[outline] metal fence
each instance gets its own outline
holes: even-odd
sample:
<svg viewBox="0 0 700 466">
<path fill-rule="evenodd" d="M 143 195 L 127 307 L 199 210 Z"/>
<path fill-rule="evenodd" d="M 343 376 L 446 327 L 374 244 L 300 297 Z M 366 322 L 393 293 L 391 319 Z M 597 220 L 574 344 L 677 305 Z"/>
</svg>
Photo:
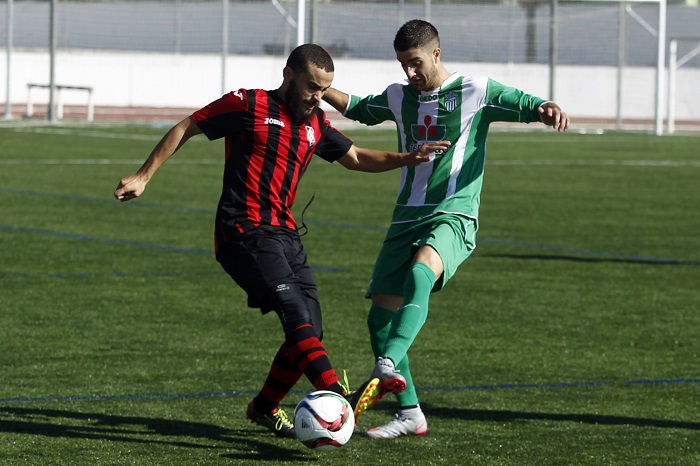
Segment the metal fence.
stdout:
<svg viewBox="0 0 700 466">
<path fill-rule="evenodd" d="M 637 67 L 656 68 L 656 132 L 660 133 L 662 81 L 666 63 L 663 57 L 668 45 L 659 40 L 660 35 L 675 43 L 675 51 L 685 69 L 700 69 L 700 53 L 694 53 L 700 38 L 700 8 L 681 4 L 666 5 L 664 0 L 639 0 L 632 2 L 537 0 L 374 0 L 162 0 L 140 1 L 116 0 L 6 0 L 0 3 L 0 46 L 7 49 L 7 114 L 10 107 L 10 50 L 84 50 L 164 53 L 169 54 L 220 54 L 222 58 L 222 90 L 225 82 L 225 56 L 286 56 L 299 41 L 321 43 L 335 56 L 369 60 L 395 60 L 392 43 L 395 32 L 407 19 L 426 18 L 439 28 L 444 56 L 455 62 L 549 66 L 550 98 L 554 98 L 556 66 L 583 67 L 618 67 L 618 80 L 623 70 Z M 617 81 L 618 121 L 620 117 L 622 83 Z"/>
<path fill-rule="evenodd" d="M 556 62 L 563 65 L 616 65 L 622 55 L 627 66 L 654 66 L 656 59 L 655 31 L 658 8 L 653 4 L 602 2 L 560 2 L 556 10 L 556 36 L 552 37 L 552 4 L 551 0 L 473 1 L 423 1 L 411 3 L 404 0 L 366 1 L 331 0 L 325 1 L 306 0 L 304 40 L 323 44 L 338 56 L 374 59 L 394 59 L 392 43 L 394 32 L 406 20 L 427 16 L 441 32 L 442 47 L 453 61 L 507 63 L 549 63 L 552 43 L 556 48 Z M 219 53 L 224 48 L 231 54 L 284 54 L 297 43 L 297 1 L 280 0 L 250 1 L 228 0 L 226 22 L 223 17 L 223 0 L 97 1 L 72 1 L 60 0 L 56 3 L 57 47 L 65 49 L 88 49 L 188 53 Z M 49 43 L 49 1 L 9 0 L 14 2 L 12 23 L 14 48 L 46 48 Z M 687 37 L 700 34 L 700 8 L 682 5 L 668 5 L 668 35 Z M 7 8 L 0 8 L 0 47 L 7 44 Z M 699 57 L 685 66 L 700 67 Z"/>
</svg>

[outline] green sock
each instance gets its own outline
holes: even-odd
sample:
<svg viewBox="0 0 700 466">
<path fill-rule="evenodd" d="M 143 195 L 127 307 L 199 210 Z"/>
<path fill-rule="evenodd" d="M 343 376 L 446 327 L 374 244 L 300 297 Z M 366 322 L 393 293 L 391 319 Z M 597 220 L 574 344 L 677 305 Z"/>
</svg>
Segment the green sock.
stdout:
<svg viewBox="0 0 700 466">
<path fill-rule="evenodd" d="M 395 395 L 400 407 L 414 406 L 418 404 L 419 402 L 416 390 L 409 367 L 409 357 L 407 354 L 399 363 L 395 365 L 396 368 L 406 381 L 406 386 L 405 390 Z"/>
<path fill-rule="evenodd" d="M 367 324 L 369 329 L 371 346 L 375 357 L 384 356 L 384 349 L 395 312 L 385 308 L 373 305 L 370 309 L 367 320 Z M 396 364 L 396 369 L 406 378 L 406 387 L 404 391 L 395 395 L 400 406 L 413 406 L 418 404 L 418 399 L 416 391 L 409 368 L 409 359 L 407 354 L 400 362 Z"/>
<path fill-rule="evenodd" d="M 405 358 L 409 348 L 425 322 L 427 317 L 429 296 L 435 282 L 435 274 L 425 263 L 414 263 L 404 284 L 404 303 L 393 318 L 384 350 L 384 356 L 388 357 L 396 364 L 401 362 Z"/>
<path fill-rule="evenodd" d="M 370 342 L 375 358 L 383 356 L 384 348 L 389 332 L 392 320 L 395 314 L 393 311 L 379 306 L 372 305 L 369 311 L 367 321 L 370 337 Z"/>
</svg>

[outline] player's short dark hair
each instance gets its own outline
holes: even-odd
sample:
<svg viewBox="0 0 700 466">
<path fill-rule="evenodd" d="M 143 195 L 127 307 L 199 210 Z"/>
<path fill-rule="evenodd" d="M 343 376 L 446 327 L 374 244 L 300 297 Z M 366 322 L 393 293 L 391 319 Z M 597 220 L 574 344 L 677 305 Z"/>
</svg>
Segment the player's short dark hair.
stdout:
<svg viewBox="0 0 700 466">
<path fill-rule="evenodd" d="M 312 64 L 321 69 L 328 72 L 334 72 L 334 63 L 328 51 L 322 47 L 316 44 L 304 44 L 297 47 L 292 51 L 287 60 L 286 66 L 297 72 L 303 72 L 308 71 L 308 65 Z"/>
<path fill-rule="evenodd" d="M 412 48 L 421 48 L 437 40 L 438 48 L 440 44 L 439 35 L 437 29 L 430 23 L 426 21 L 418 19 L 407 21 L 398 31 L 394 40 L 394 51 L 403 52 Z"/>
</svg>

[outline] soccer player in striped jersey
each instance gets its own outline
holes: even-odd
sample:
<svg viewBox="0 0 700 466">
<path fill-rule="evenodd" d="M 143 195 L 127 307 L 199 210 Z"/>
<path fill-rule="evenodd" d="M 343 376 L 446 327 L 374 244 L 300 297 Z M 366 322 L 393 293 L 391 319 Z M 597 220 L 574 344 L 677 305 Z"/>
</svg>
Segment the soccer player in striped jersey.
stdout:
<svg viewBox="0 0 700 466">
<path fill-rule="evenodd" d="M 421 20 L 411 20 L 403 25 L 395 35 L 394 46 L 397 58 L 408 80 L 390 85 L 380 94 L 361 98 L 330 89 L 323 98 L 347 117 L 368 125 L 394 121 L 398 131 L 400 150 L 414 150 L 437 139 L 451 141 L 450 149 L 436 151 L 428 163 L 403 168 L 400 187 L 391 223 L 374 268 L 367 293 L 371 306 L 367 320 L 372 348 L 377 360 L 372 377 L 377 377 L 396 394 L 399 408 L 393 421 L 367 431 L 368 437 L 385 439 L 408 435 L 424 435 L 427 431 L 427 421 L 421 409 L 409 367 L 408 350 L 427 318 L 430 293 L 441 289 L 475 248 L 479 206 L 485 162 L 486 138 L 490 123 L 498 121 L 527 123 L 540 121 L 559 131 L 567 131 L 570 118 L 556 104 L 501 84 L 487 77 L 468 77 L 448 72 L 442 61 L 438 31 L 432 24 Z"/>
<path fill-rule="evenodd" d="M 184 119 L 167 132 L 135 175 L 121 179 L 114 194 L 119 201 L 126 201 L 139 197 L 158 168 L 193 136 L 203 133 L 211 140 L 225 138 L 225 157 L 223 187 L 216 214 L 215 227 L 215 257 L 223 268 L 247 294 L 249 307 L 260 309 L 263 314 L 274 311 L 280 319 L 285 337 L 273 360 L 269 373 L 260 392 L 248 405 L 246 415 L 249 420 L 270 429 L 278 436 L 294 437 L 294 426 L 279 404 L 304 374 L 316 389 L 333 391 L 349 397 L 357 417 L 375 402 L 382 392 L 379 379 L 370 379 L 353 393 L 340 382 L 321 341 L 323 336 L 321 312 L 318 293 L 291 209 L 296 196 L 298 183 L 315 153 L 328 162 L 337 161 L 347 169 L 374 172 L 427 162 L 431 151 L 448 149 L 449 143 L 437 141 L 431 146 L 401 153 L 360 148 L 329 123 L 319 105 L 334 76 L 334 64 L 326 50 L 315 44 L 305 44 L 292 51 L 283 70 L 283 83 L 277 90 L 241 89 L 227 94 Z"/>
</svg>

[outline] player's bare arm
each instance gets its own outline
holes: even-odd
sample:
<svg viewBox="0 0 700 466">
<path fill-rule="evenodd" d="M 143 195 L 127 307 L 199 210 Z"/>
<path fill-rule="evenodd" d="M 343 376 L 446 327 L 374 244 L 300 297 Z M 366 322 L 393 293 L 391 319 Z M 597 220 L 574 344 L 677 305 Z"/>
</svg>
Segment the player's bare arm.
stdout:
<svg viewBox="0 0 700 466">
<path fill-rule="evenodd" d="M 328 88 L 323 96 L 323 100 L 329 104 L 339 112 L 344 113 L 349 101 L 349 96 L 346 94 L 333 88 Z"/>
<path fill-rule="evenodd" d="M 370 172 L 381 172 L 405 166 L 415 166 L 430 160 L 433 153 L 437 151 L 443 151 L 449 149 L 451 143 L 448 141 L 438 141 L 425 144 L 412 152 L 404 153 L 379 151 L 379 150 L 358 147 L 353 145 L 348 152 L 338 160 L 343 166 L 351 170 Z"/>
<path fill-rule="evenodd" d="M 542 122 L 560 132 L 565 131 L 569 128 L 570 122 L 569 116 L 564 112 L 561 109 L 555 102 L 546 102 L 537 108 Z"/>
<path fill-rule="evenodd" d="M 179 149 L 188 139 L 197 134 L 202 132 L 191 117 L 187 117 L 168 131 L 155 147 L 147 159 L 137 172 L 136 174 L 122 179 L 119 183 L 114 193 L 115 198 L 123 202 L 133 199 L 139 196 L 143 193 L 148 182 L 161 165 Z"/>
</svg>

